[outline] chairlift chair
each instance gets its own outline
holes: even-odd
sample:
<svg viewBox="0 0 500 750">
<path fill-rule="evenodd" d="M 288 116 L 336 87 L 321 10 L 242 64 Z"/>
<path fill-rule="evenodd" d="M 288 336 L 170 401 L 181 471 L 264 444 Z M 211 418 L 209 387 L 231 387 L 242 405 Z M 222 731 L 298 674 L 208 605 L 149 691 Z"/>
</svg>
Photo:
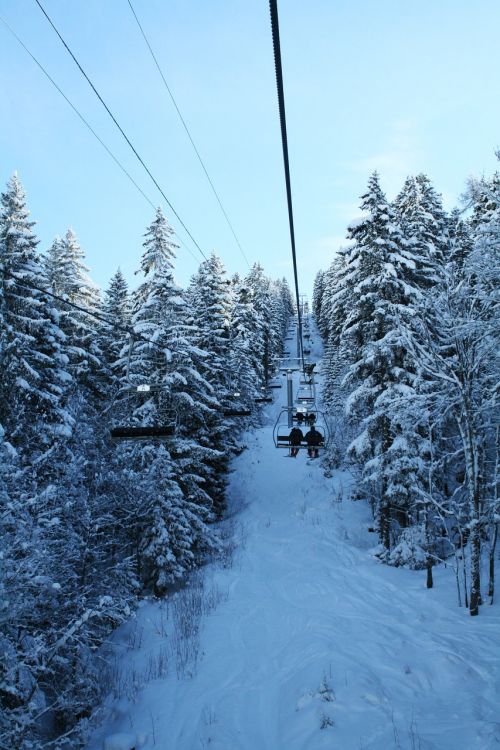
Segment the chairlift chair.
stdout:
<svg viewBox="0 0 500 750">
<path fill-rule="evenodd" d="M 301 404 L 305 404 L 314 403 L 316 399 L 315 388 L 314 383 L 312 382 L 305 386 L 299 386 L 297 392 L 296 399 L 297 403 Z"/>
<path fill-rule="evenodd" d="M 299 405 L 296 409 L 292 416 L 292 419 L 294 423 L 296 422 L 299 426 L 302 425 L 308 426 L 315 425 L 317 417 L 316 411 L 304 405 Z"/>
<path fill-rule="evenodd" d="M 176 433 L 176 428 L 174 424 L 169 425 L 157 426 L 120 426 L 109 429 L 112 440 L 148 440 L 152 439 L 163 440 L 170 440 Z"/>
<path fill-rule="evenodd" d="M 110 438 L 115 441 L 124 440 L 130 440 L 134 441 L 143 440 L 170 440 L 176 433 L 176 415 L 172 412 L 168 412 L 168 418 L 163 422 L 152 425 L 124 424 L 119 424 L 110 428 Z M 120 401 L 123 401 L 123 395 L 129 403 L 133 395 L 145 396 L 163 390 L 163 386 L 154 384 L 143 384 L 126 387 L 120 391 L 121 396 Z M 111 406 L 113 408 L 116 401 L 115 398 Z"/>
<path fill-rule="evenodd" d="M 282 387 L 282 385 L 278 383 L 276 384 L 270 384 L 269 387 L 271 389 L 281 389 Z"/>
<path fill-rule="evenodd" d="M 223 415 L 226 417 L 246 417 L 251 416 L 252 410 L 248 408 L 239 407 L 234 404 L 227 403 L 223 410 Z M 234 393 L 232 398 L 238 399 L 241 394 L 239 393 Z"/>
<path fill-rule="evenodd" d="M 273 441 L 276 448 L 290 448 L 290 433 L 291 429 L 288 424 L 288 408 L 283 408 L 279 414 L 273 429 Z M 320 449 L 327 448 L 330 442 L 330 431 L 324 413 L 316 410 L 310 410 L 309 414 L 315 414 L 315 421 L 303 425 L 305 430 L 306 426 L 309 428 L 314 425 L 315 429 L 321 434 L 322 440 L 319 446 Z M 308 446 L 304 434 L 304 438 L 301 442 L 299 447 L 307 448 Z"/>
<path fill-rule="evenodd" d="M 110 437 L 114 440 L 170 440 L 176 433 L 176 415 L 171 411 L 163 423 L 151 425 L 125 424 L 119 424 L 110 428 Z M 133 396 L 145 397 L 165 390 L 163 385 L 148 383 L 133 383 L 130 376 L 130 363 L 135 339 L 131 335 L 129 345 L 125 377 L 127 385 L 119 391 L 117 395 L 120 402 L 125 398 L 129 403 Z M 115 397 L 106 411 L 115 409 L 117 397 Z"/>
</svg>

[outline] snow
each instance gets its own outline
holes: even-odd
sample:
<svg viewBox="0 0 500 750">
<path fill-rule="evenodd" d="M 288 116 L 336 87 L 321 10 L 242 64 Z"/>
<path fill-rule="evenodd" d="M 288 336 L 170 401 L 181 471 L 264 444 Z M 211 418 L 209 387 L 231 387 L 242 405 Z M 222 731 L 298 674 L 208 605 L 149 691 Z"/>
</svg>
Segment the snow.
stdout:
<svg viewBox="0 0 500 750">
<path fill-rule="evenodd" d="M 107 738 L 104 742 L 104 750 L 136 750 L 137 744 L 136 736 L 131 734 L 119 733 L 120 734 L 115 734 Z"/>
<path fill-rule="evenodd" d="M 498 696 L 500 692 L 499 609 L 485 605 L 477 619 L 456 606 L 452 567 L 434 567 L 435 588 L 425 589 L 425 572 L 380 565 L 369 552 L 375 543 L 368 506 L 349 500 L 350 475 L 339 471 L 327 480 L 318 461 L 307 462 L 303 449 L 295 460 L 273 447 L 272 426 L 281 406 L 282 393 L 265 413 L 264 426 L 246 435 L 247 449 L 234 460 L 228 493 L 228 518 L 221 530 L 235 538 L 235 552 L 193 577 L 192 585 L 163 601 L 147 600 L 132 620 L 118 631 L 115 640 L 121 689 L 108 704 L 109 719 L 94 735 L 87 750 L 121 750 L 162 748 L 228 750 L 393 750 L 492 750 L 499 746 Z"/>
<path fill-rule="evenodd" d="M 363 225 L 369 221 L 371 217 L 371 215 L 367 213 L 359 217 L 354 218 L 348 225 L 347 229 L 350 231 L 354 230 Z"/>
</svg>

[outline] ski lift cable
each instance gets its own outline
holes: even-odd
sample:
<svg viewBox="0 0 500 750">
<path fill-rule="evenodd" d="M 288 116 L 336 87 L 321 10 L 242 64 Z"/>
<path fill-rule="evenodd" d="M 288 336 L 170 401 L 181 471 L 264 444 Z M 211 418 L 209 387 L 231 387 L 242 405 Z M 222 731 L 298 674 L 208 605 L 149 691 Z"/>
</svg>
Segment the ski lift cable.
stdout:
<svg viewBox="0 0 500 750">
<path fill-rule="evenodd" d="M 274 55 L 280 120 L 282 145 L 285 175 L 289 224 L 292 254 L 297 310 L 300 353 L 301 363 L 304 370 L 304 358 L 302 332 L 302 322 L 299 289 L 293 214 L 288 148 L 284 94 L 280 42 L 277 0 L 269 0 Z"/>
<path fill-rule="evenodd" d="M 128 335 L 131 339 L 144 342 L 159 350 L 164 353 L 166 349 L 153 340 L 135 332 L 132 328 L 115 323 L 111 321 L 99 313 L 89 310 L 50 291 L 25 280 L 19 281 L 16 277 L 5 273 L 5 277 L 12 280 L 17 287 L 26 291 L 37 291 L 103 323 L 115 330 Z"/>
<path fill-rule="evenodd" d="M 157 207 L 135 180 L 107 145 L 65 93 L 10 25 L 1 15 L 0 20 L 16 40 L 42 72 L 75 113 L 80 120 L 96 139 L 127 178 L 155 211 Z M 177 240 L 180 244 L 191 256 L 195 262 L 199 261 L 192 251 L 181 238 L 177 237 Z"/>
<path fill-rule="evenodd" d="M 89 77 L 80 63 L 62 36 L 39 0 L 34 0 L 59 38 L 65 48 L 101 103 L 140 163 L 143 167 L 183 228 L 204 259 L 209 260 L 167 197 L 165 193 L 145 163 L 119 123 Z"/>
<path fill-rule="evenodd" d="M 218 203 L 222 213 L 243 258 L 250 270 L 250 264 L 247 258 L 226 211 L 219 195 L 209 174 L 204 162 L 194 141 L 187 124 L 182 114 L 152 47 L 141 23 L 132 4 L 131 0 L 127 0 L 128 4 L 143 38 L 162 80 L 185 131 L 208 181 L 212 191 Z"/>
<path fill-rule="evenodd" d="M 156 210 L 156 206 L 153 202 L 137 183 L 127 170 L 85 118 L 44 67 L 4 18 L 0 15 L 0 20 L 20 45 L 26 52 L 75 113 L 81 121 L 98 141 L 122 172 L 130 181 L 153 209 Z M 180 243 L 193 258 L 197 262 L 197 258 L 189 247 L 179 238 L 177 238 Z"/>
</svg>

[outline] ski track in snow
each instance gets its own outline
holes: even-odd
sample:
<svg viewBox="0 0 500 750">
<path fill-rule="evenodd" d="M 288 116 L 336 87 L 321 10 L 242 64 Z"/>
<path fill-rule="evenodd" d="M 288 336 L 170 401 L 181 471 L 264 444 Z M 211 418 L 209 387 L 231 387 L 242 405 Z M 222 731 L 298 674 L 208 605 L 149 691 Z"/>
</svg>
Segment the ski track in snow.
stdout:
<svg viewBox="0 0 500 750">
<path fill-rule="evenodd" d="M 205 569 L 206 588 L 223 592 L 223 601 L 200 621 L 200 660 L 192 672 L 178 679 L 171 655 L 166 675 L 139 688 L 130 700 L 117 701 L 111 718 L 95 735 L 87 750 L 143 748 L 147 750 L 388 750 L 487 750 L 500 747 L 499 607 L 483 606 L 476 619 L 457 607 L 453 569 L 435 568 L 435 589 L 425 590 L 425 572 L 388 568 L 377 563 L 368 553 L 376 538 L 365 530 L 371 520 L 368 506 L 348 500 L 349 474 L 339 472 L 331 479 L 324 478 L 319 461 L 307 463 L 304 449 L 296 459 L 285 458 L 286 451 L 274 449 L 271 429 L 286 391 L 285 387 L 266 411 L 267 425 L 246 435 L 247 449 L 234 461 L 228 489 L 229 507 L 241 542 L 228 569 L 214 564 Z M 161 602 L 149 601 L 140 608 L 135 621 L 120 628 L 116 641 L 124 647 L 123 669 L 138 672 L 172 642 L 172 623 Z M 334 498 L 342 484 L 345 493 L 342 503 Z M 141 645 L 132 648 L 132 629 Z M 320 692 L 324 680 L 330 690 Z"/>
</svg>

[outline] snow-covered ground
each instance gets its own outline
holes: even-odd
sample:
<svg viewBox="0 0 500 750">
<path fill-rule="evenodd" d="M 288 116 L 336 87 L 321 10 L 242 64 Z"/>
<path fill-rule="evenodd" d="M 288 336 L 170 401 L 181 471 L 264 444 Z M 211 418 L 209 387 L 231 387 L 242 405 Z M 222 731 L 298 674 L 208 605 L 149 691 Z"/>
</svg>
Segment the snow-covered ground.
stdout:
<svg viewBox="0 0 500 750">
<path fill-rule="evenodd" d="M 384 567 L 368 554 L 376 539 L 368 531 L 370 512 L 364 504 L 349 501 L 349 475 L 339 473 L 332 479 L 324 478 L 319 461 L 307 462 L 303 450 L 296 459 L 285 457 L 286 451 L 273 448 L 272 425 L 286 392 L 284 388 L 264 414 L 268 424 L 246 436 L 247 449 L 234 461 L 228 494 L 230 519 L 224 524 L 239 541 L 234 553 L 196 576 L 191 587 L 162 602 L 148 601 L 115 638 L 122 651 L 115 676 L 120 687 L 109 718 L 93 738 L 87 750 L 203 750 L 393 750 L 487 750 L 500 747 L 500 608 L 484 606 L 476 619 L 457 607 L 452 568 L 435 568 L 435 589 L 425 590 L 425 573 Z"/>
</svg>

